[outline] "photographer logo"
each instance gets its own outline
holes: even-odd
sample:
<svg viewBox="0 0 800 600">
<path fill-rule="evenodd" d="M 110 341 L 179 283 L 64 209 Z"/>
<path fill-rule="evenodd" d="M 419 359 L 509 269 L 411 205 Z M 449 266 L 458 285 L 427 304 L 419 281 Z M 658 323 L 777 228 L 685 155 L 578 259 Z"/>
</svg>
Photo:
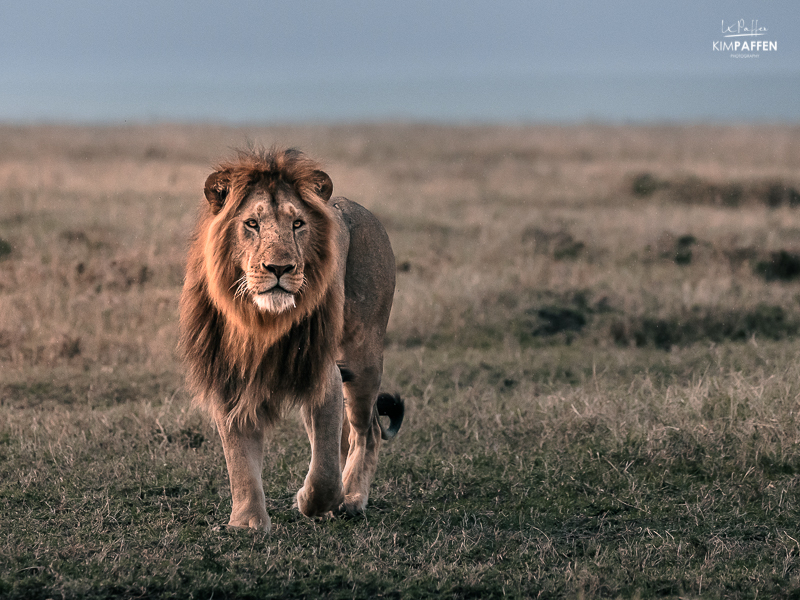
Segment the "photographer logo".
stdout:
<svg viewBox="0 0 800 600">
<path fill-rule="evenodd" d="M 732 22 L 721 21 L 721 39 L 712 42 L 712 52 L 730 52 L 730 58 L 759 58 L 759 54 L 763 52 L 777 52 L 777 41 L 768 37 L 768 28 L 760 24 L 758 20 L 747 21 L 744 19 Z"/>
</svg>

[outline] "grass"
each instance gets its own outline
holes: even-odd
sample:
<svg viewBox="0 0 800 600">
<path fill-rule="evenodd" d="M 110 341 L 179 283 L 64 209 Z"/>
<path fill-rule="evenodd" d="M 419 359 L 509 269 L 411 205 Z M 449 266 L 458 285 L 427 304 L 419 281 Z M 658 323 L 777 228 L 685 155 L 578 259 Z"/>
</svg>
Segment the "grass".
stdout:
<svg viewBox="0 0 800 600">
<path fill-rule="evenodd" d="M 360 126 L 239 129 L 205 126 L 93 128 L 4 127 L 0 159 L 0 506 L 0 598 L 413 597 L 621 597 L 800 598 L 800 362 L 800 285 L 791 268 L 800 250 L 800 220 L 791 191 L 799 188 L 800 129 L 773 127 L 436 127 Z M 400 435 L 385 447 L 365 518 L 306 520 L 291 505 L 309 461 L 308 444 L 296 414 L 281 424 L 267 442 L 264 477 L 273 534 L 225 530 L 231 500 L 221 445 L 208 419 L 192 409 L 175 349 L 183 253 L 208 165 L 247 138 L 296 144 L 325 159 L 337 191 L 369 206 L 386 224 L 398 258 L 398 286 L 387 346 L 384 387 L 406 397 L 407 417 Z M 737 203 L 717 201 L 718 191 L 741 189 Z"/>
</svg>

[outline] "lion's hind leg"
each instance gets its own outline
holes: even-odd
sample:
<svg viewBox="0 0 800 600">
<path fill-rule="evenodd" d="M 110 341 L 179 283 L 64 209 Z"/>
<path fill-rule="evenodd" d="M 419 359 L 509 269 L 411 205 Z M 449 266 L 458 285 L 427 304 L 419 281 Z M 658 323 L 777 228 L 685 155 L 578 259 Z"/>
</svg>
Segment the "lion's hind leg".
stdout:
<svg viewBox="0 0 800 600">
<path fill-rule="evenodd" d="M 349 514 L 358 514 L 364 511 L 368 501 L 369 489 L 377 469 L 378 458 L 382 436 L 381 428 L 375 408 L 375 404 L 380 384 L 380 370 L 374 369 L 354 369 L 356 373 L 354 380 L 344 384 L 346 414 L 349 432 L 347 438 L 347 457 L 343 472 L 344 496 L 343 509 Z"/>
<path fill-rule="evenodd" d="M 342 380 L 338 370 L 335 366 L 330 369 L 328 382 L 324 399 L 320 403 L 310 402 L 302 407 L 302 415 L 312 450 L 311 464 L 303 486 L 296 495 L 296 504 L 301 513 L 310 517 L 322 516 L 337 509 L 343 500 L 342 487 L 342 475 L 340 465 L 340 433 L 342 429 L 343 415 Z"/>
</svg>

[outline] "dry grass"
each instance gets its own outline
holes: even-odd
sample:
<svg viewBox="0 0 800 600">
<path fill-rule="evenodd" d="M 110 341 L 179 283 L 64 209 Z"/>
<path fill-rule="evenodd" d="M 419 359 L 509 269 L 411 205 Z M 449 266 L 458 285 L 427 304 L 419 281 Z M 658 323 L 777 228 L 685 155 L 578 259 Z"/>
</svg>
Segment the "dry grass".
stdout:
<svg viewBox="0 0 800 600">
<path fill-rule="evenodd" d="M 172 359 L 175 334 L 175 290 L 181 283 L 184 246 L 204 175 L 215 160 L 247 139 L 297 143 L 325 160 L 338 190 L 371 207 L 388 225 L 402 270 L 391 330 L 395 340 L 425 338 L 449 320 L 459 329 L 466 319 L 497 310 L 497 297 L 589 290 L 628 315 L 674 314 L 685 308 L 750 309 L 760 303 L 788 307 L 795 303 L 791 286 L 766 286 L 752 270 L 752 259 L 780 250 L 800 251 L 800 213 L 788 207 L 766 210 L 762 204 L 732 209 L 713 205 L 676 203 L 662 197 L 640 198 L 631 193 L 631 176 L 647 171 L 666 181 L 692 176 L 718 182 L 737 180 L 781 181 L 800 189 L 796 166 L 800 157 L 798 130 L 741 128 L 435 128 L 362 126 L 358 127 L 243 130 L 196 127 L 95 129 L 43 128 L 5 128 L 0 167 L 0 235 L 14 250 L 0 265 L 0 347 L 6 367 L 17 369 L 85 360 L 87 367 L 166 363 Z M 677 266 L 671 260 L 680 236 L 693 236 L 691 265 Z"/>
<path fill-rule="evenodd" d="M 363 597 L 624 596 L 795 597 L 799 589 L 800 382 L 800 211 L 791 195 L 800 188 L 800 127 L 438 127 L 402 125 L 319 126 L 233 129 L 208 125 L 98 128 L 1 127 L 0 170 L 0 495 L 6 501 L 0 524 L 10 535 L 0 546 L 0 597 L 188 597 L 192 595 Z M 385 387 L 407 398 L 408 416 L 400 437 L 386 447 L 367 519 L 319 523 L 303 520 L 290 506 L 309 459 L 301 428 L 293 418 L 278 429 L 267 450 L 266 483 L 275 530 L 272 537 L 214 531 L 230 510 L 221 448 L 206 419 L 190 409 L 175 348 L 184 251 L 205 177 L 214 161 L 249 140 L 298 146 L 324 161 L 338 192 L 366 205 L 386 224 L 398 259 L 398 285 L 386 357 Z"/>
</svg>

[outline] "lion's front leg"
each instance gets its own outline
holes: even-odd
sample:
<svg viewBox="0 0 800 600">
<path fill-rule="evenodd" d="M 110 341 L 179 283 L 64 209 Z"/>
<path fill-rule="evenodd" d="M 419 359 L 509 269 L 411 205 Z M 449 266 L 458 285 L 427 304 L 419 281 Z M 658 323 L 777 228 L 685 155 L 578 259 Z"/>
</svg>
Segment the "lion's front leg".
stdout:
<svg viewBox="0 0 800 600">
<path fill-rule="evenodd" d="M 262 482 L 264 428 L 259 425 L 228 423 L 223 415 L 217 414 L 215 418 L 222 443 L 229 475 L 232 499 L 232 509 L 229 526 L 250 528 L 270 531 L 271 522 L 266 510 L 265 498 Z"/>
<path fill-rule="evenodd" d="M 298 509 L 305 515 L 311 517 L 323 515 L 337 508 L 342 502 L 343 498 L 340 462 L 340 438 L 342 429 L 343 407 L 342 384 L 338 368 L 334 364 L 329 371 L 325 399 L 320 403 L 311 403 L 303 407 L 302 412 L 304 422 L 311 446 L 312 455 L 309 470 L 303 486 L 298 492 L 296 498 Z"/>
</svg>

